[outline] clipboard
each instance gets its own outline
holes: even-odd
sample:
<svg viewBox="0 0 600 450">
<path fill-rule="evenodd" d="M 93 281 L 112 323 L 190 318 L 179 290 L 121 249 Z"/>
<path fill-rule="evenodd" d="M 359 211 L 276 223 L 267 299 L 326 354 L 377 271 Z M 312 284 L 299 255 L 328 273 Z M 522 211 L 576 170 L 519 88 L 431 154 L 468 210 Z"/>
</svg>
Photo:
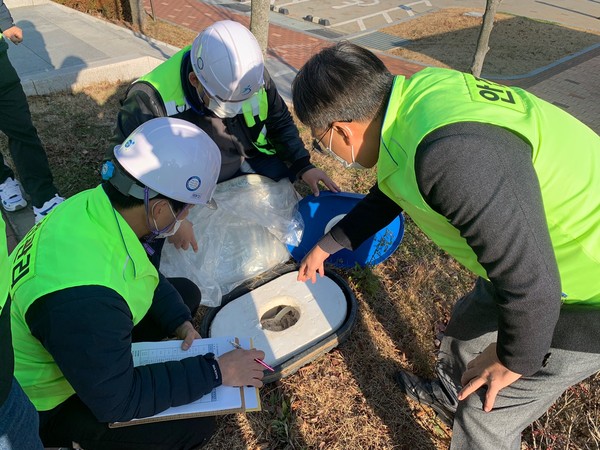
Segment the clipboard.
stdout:
<svg viewBox="0 0 600 450">
<path fill-rule="evenodd" d="M 197 400 L 188 404 L 169 408 L 153 416 L 126 421 L 109 423 L 109 428 L 117 428 L 161 421 L 176 420 L 207 416 L 261 411 L 260 397 L 258 388 L 252 387 L 237 387 L 221 385 Z M 196 339 L 188 351 L 181 350 L 181 340 L 174 340 L 155 342 L 132 343 L 132 353 L 135 366 L 178 360 L 193 356 L 213 353 L 217 357 L 234 349 L 229 341 L 235 341 L 246 349 L 253 348 L 251 338 L 221 337 L 216 338 Z"/>
</svg>

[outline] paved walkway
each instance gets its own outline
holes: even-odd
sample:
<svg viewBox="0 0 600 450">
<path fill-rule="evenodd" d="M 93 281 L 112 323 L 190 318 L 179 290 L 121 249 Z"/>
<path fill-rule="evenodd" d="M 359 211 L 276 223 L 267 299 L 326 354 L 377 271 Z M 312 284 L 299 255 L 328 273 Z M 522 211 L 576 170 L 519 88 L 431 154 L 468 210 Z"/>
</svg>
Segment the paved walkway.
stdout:
<svg viewBox="0 0 600 450">
<path fill-rule="evenodd" d="M 101 81 L 111 81 L 132 79 L 145 73 L 173 54 L 177 49 L 166 44 L 152 40 L 126 29 L 44 0 L 5 0 L 16 22 L 24 31 L 24 43 L 18 46 L 10 46 L 9 55 L 21 78 L 27 94 L 39 94 L 68 89 Z M 566 58 L 549 68 L 526 78 L 505 81 L 510 84 L 524 87 L 543 98 L 565 109 L 600 133 L 600 44 L 593 49 L 573 58 Z M 290 85 L 296 72 L 312 54 L 340 38 L 339 34 L 329 33 L 331 39 L 327 39 L 329 29 L 310 22 L 294 20 L 272 11 L 270 18 L 269 47 L 266 64 L 284 98 L 289 101 L 291 96 Z M 161 19 L 195 30 L 200 30 L 217 20 L 232 19 L 249 26 L 249 5 L 243 2 L 218 5 L 216 0 L 152 0 L 155 14 Z M 7 234 L 11 249 L 33 223 L 31 208 L 17 213 L 4 214 L 8 227 Z M 393 73 L 409 76 L 423 66 L 375 51 Z M 357 42 L 364 36 L 350 35 L 344 38 Z M 144 0 L 150 13 L 150 0 Z M 585 26 L 570 22 L 571 26 Z M 577 0 L 560 0 L 566 2 Z"/>
</svg>

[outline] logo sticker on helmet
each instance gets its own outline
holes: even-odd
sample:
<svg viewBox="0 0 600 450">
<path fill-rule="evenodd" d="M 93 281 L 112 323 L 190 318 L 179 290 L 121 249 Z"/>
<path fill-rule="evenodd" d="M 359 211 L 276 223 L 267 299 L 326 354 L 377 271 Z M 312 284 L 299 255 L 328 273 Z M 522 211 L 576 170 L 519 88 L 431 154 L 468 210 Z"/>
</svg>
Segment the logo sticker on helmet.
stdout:
<svg viewBox="0 0 600 450">
<path fill-rule="evenodd" d="M 133 139 L 128 139 L 123 146 L 124 148 L 128 148 L 136 143 L 135 142 Z"/>
<path fill-rule="evenodd" d="M 252 90 L 251 86 L 249 85 L 247 86 L 242 90 L 242 94 L 245 95 L 251 92 Z"/>
<path fill-rule="evenodd" d="M 201 179 L 197 176 L 191 176 L 186 182 L 186 188 L 190 191 L 196 191 L 201 185 Z"/>
<path fill-rule="evenodd" d="M 109 180 L 113 176 L 115 169 L 115 168 L 114 164 L 110 161 L 106 161 L 102 166 L 101 171 L 101 176 L 102 180 Z"/>
<path fill-rule="evenodd" d="M 198 68 L 198 70 L 202 70 L 204 68 L 204 64 L 203 60 L 201 56 L 200 55 L 197 59 L 196 63 Z"/>
</svg>

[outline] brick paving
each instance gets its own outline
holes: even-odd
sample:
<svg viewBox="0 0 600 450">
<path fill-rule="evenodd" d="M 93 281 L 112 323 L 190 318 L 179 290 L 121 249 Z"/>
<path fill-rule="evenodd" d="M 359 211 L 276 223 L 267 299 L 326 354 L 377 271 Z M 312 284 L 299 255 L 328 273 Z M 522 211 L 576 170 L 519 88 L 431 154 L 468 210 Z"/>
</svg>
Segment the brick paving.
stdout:
<svg viewBox="0 0 600 450">
<path fill-rule="evenodd" d="M 241 23 L 248 27 L 250 22 L 249 16 L 237 12 L 229 8 L 207 4 L 193 0 L 153 0 L 154 13 L 158 18 L 196 31 L 200 31 L 214 22 L 220 20 L 230 19 Z M 300 31 L 294 30 L 271 23 L 269 27 L 268 56 L 282 61 L 297 70 L 314 54 L 323 48 L 332 45 L 333 41 L 320 38 Z M 423 66 L 405 61 L 382 53 L 378 53 L 391 72 L 408 76 L 420 70 Z M 150 13 L 150 0 L 144 0 L 146 10 Z"/>
<path fill-rule="evenodd" d="M 579 119 L 595 131 L 600 134 L 600 47 L 597 48 L 529 79 L 524 80 L 523 87 L 538 96 L 560 107 Z"/>
</svg>

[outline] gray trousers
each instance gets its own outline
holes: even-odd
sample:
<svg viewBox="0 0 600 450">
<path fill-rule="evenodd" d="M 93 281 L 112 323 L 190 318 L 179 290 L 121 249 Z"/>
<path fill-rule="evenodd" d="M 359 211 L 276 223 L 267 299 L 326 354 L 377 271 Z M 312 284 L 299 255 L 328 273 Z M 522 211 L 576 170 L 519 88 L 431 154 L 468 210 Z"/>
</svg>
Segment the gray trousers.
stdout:
<svg viewBox="0 0 600 450">
<path fill-rule="evenodd" d="M 528 425 L 545 413 L 557 398 L 569 387 L 600 371 L 600 354 L 578 352 L 552 348 L 546 364 L 534 375 L 522 378 L 499 392 L 493 410 L 487 413 L 482 410 L 486 388 L 482 388 L 458 404 L 454 422 L 451 449 L 460 450 L 485 450 L 520 449 L 521 433 Z M 468 362 L 475 358 L 489 345 L 497 341 L 497 311 L 494 300 L 483 280 L 479 280 L 473 290 L 457 302 L 441 345 L 436 370 L 440 379 L 457 402 L 456 396 L 461 387 L 460 379 Z"/>
</svg>

